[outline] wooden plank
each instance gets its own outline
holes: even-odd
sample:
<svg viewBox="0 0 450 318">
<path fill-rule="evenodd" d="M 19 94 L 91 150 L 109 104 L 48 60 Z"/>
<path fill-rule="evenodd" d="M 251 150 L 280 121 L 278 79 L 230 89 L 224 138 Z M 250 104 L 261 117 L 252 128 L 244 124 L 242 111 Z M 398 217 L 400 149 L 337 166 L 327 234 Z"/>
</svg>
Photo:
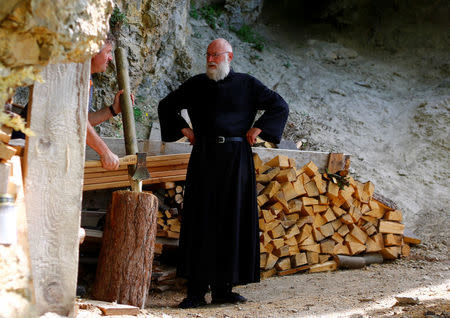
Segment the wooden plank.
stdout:
<svg viewBox="0 0 450 318">
<path fill-rule="evenodd" d="M 308 196 L 311 197 L 319 196 L 319 189 L 318 189 L 315 181 L 313 180 L 310 181 L 304 185 L 306 191 Z M 316 199 L 317 203 L 315 204 L 318 204 L 318 199 L 317 201 Z"/>
<path fill-rule="evenodd" d="M 346 159 L 343 153 L 330 153 L 329 156 L 327 168 L 328 172 L 333 174 L 339 171 L 344 170 L 345 166 L 345 159 Z"/>
<path fill-rule="evenodd" d="M 393 221 L 402 222 L 402 213 L 400 210 L 396 210 L 394 211 L 388 211 L 385 213 L 383 218 L 389 221 Z"/>
<path fill-rule="evenodd" d="M 268 253 L 267 260 L 265 268 L 266 270 L 271 269 L 274 267 L 278 259 L 279 258 L 271 253 Z"/>
<path fill-rule="evenodd" d="M 277 155 L 265 163 L 267 165 L 272 167 L 289 168 L 289 159 L 287 156 L 283 155 Z"/>
<path fill-rule="evenodd" d="M 25 161 L 27 167 L 25 188 L 29 242 L 36 303 L 36 311 L 38 315 L 51 311 L 66 316 L 72 308 L 75 297 L 78 265 L 78 250 L 82 188 L 82 180 L 85 151 L 86 128 L 89 87 L 90 63 L 81 64 L 63 64 L 49 65 L 41 72 L 44 82 L 34 84 L 32 99 L 32 109 L 29 117 L 30 127 L 36 136 L 28 139 L 28 146 Z"/>
<path fill-rule="evenodd" d="M 0 159 L 5 160 L 9 160 L 15 155 L 16 151 L 16 149 L 2 142 L 0 142 Z"/>
<path fill-rule="evenodd" d="M 322 196 L 323 193 L 324 195 L 327 190 L 327 185 L 326 181 L 322 179 L 322 175 L 320 174 L 319 174 L 315 176 L 314 177 L 313 179 L 319 192 Z"/>
<path fill-rule="evenodd" d="M 332 255 L 326 254 L 319 254 L 319 263 L 323 263 L 329 260 L 331 256 Z"/>
<path fill-rule="evenodd" d="M 269 197 L 267 198 L 271 198 L 280 190 L 281 186 L 279 182 L 275 181 L 271 181 L 265 188 L 262 192 L 261 194 L 265 194 Z"/>
<path fill-rule="evenodd" d="M 313 252 L 320 253 L 320 244 L 314 244 L 310 245 L 300 245 L 299 248 L 302 251 L 308 251 Z"/>
<path fill-rule="evenodd" d="M 105 315 L 138 315 L 140 312 L 138 307 L 133 306 L 114 303 L 99 301 L 91 300 L 87 300 L 85 301 L 79 302 L 80 308 L 84 308 L 87 304 L 88 305 L 94 306 L 100 309 L 104 316 Z"/>
<path fill-rule="evenodd" d="M 403 241 L 402 238 L 402 236 L 397 234 L 384 234 L 383 237 L 385 246 L 401 246 Z"/>
<path fill-rule="evenodd" d="M 85 172 L 84 177 L 84 179 L 88 179 L 101 177 L 106 176 L 123 175 L 127 175 L 128 173 L 128 168 L 124 167 L 123 169 L 120 169 L 112 171 L 107 171 L 89 172 Z M 151 174 L 158 172 L 166 171 L 179 170 L 183 170 L 187 169 L 188 164 L 178 164 L 180 165 L 159 166 L 151 167 L 147 166 L 148 169 Z"/>
<path fill-rule="evenodd" d="M 275 177 L 278 182 L 282 183 L 295 181 L 296 179 L 296 170 L 293 168 L 288 168 L 290 169 L 285 169 L 280 171 L 276 177 Z"/>
<path fill-rule="evenodd" d="M 406 229 L 405 228 L 403 239 L 405 243 L 416 245 L 421 243 L 421 241 L 415 234 L 410 231 Z"/>
<path fill-rule="evenodd" d="M 324 263 L 311 266 L 309 270 L 309 273 L 314 273 L 328 271 L 333 271 L 337 269 L 337 263 L 334 261 L 329 261 Z"/>
<path fill-rule="evenodd" d="M 262 271 L 261 272 L 260 277 L 261 275 L 261 279 L 266 279 L 271 277 L 274 276 L 277 272 L 275 268 L 273 268 L 268 270 Z"/>
<path fill-rule="evenodd" d="M 168 166 L 173 165 L 188 164 L 190 156 L 189 154 L 180 154 L 176 155 L 169 155 L 157 157 L 153 157 L 147 156 L 146 159 L 146 165 L 150 168 L 155 167 Z M 90 172 L 109 171 L 99 166 L 94 165 L 99 163 L 98 161 L 86 161 L 86 164 L 84 168 L 86 172 Z M 127 164 L 124 163 L 119 165 L 119 169 L 127 169 Z"/>
<path fill-rule="evenodd" d="M 410 256 L 410 246 L 407 244 L 403 244 L 401 247 L 401 255 L 402 257 L 406 257 Z"/>
<path fill-rule="evenodd" d="M 394 222 L 382 220 L 380 220 L 379 227 L 379 232 L 382 233 L 402 234 L 403 234 L 405 226 L 406 225 Z"/>
<path fill-rule="evenodd" d="M 285 257 L 278 260 L 275 266 L 278 271 L 283 271 L 287 270 L 291 268 L 291 264 L 290 259 L 289 257 Z"/>
<path fill-rule="evenodd" d="M 110 182 L 106 183 L 89 185 L 83 186 L 83 191 L 95 190 L 102 189 L 117 188 L 128 187 L 130 182 L 126 181 L 119 181 L 117 182 Z M 152 184 L 165 182 L 172 181 L 184 181 L 187 175 L 183 174 L 181 175 L 170 176 L 164 177 L 152 178 L 143 181 L 143 184 Z"/>
<path fill-rule="evenodd" d="M 299 266 L 307 264 L 307 260 L 306 253 L 301 253 L 291 256 L 291 266 L 295 268 L 295 267 L 299 267 Z"/>
<path fill-rule="evenodd" d="M 321 232 L 324 237 L 329 237 L 333 235 L 334 233 L 334 229 L 331 223 L 327 223 L 319 227 L 319 231 Z"/>
<path fill-rule="evenodd" d="M 390 247 L 385 247 L 381 249 L 381 253 L 384 259 L 393 260 L 399 257 L 399 255 L 401 252 L 401 247 L 399 246 L 392 246 Z"/>
<path fill-rule="evenodd" d="M 311 161 L 304 165 L 303 168 L 304 172 L 311 178 L 315 176 L 317 174 L 319 174 L 319 170 L 316 164 L 312 161 Z"/>
<path fill-rule="evenodd" d="M 307 254 L 307 258 L 308 264 L 317 264 L 319 261 L 319 253 L 317 252 L 309 251 L 305 254 Z"/>
<path fill-rule="evenodd" d="M 180 155 L 175 155 L 155 157 L 147 157 L 146 162 L 146 166 L 150 169 L 154 169 L 160 167 L 167 167 L 179 165 L 187 165 L 189 161 L 189 154 L 178 154 Z M 107 172 L 105 173 L 111 172 L 101 167 L 86 167 L 85 165 L 84 170 L 85 174 L 93 173 L 98 172 Z M 129 166 L 124 164 L 119 166 L 118 170 L 127 170 Z"/>
<path fill-rule="evenodd" d="M 105 176 L 94 178 L 85 179 L 84 184 L 85 185 L 89 185 L 107 183 L 111 182 L 128 181 L 128 172 L 124 170 L 125 173 L 121 174 L 122 175 Z M 156 178 L 173 176 L 178 175 L 186 175 L 187 170 L 186 169 L 183 169 L 179 170 L 173 170 L 157 172 L 151 173 L 151 177 L 149 180 Z"/>
<path fill-rule="evenodd" d="M 310 265 L 304 265 L 299 267 L 288 269 L 289 270 L 280 271 L 277 273 L 279 277 L 280 276 L 291 275 L 300 271 L 303 271 L 308 269 L 312 266 Z"/>
<path fill-rule="evenodd" d="M 257 147 L 252 148 L 253 153 L 257 153 L 263 162 L 267 161 L 278 155 L 284 155 L 294 160 L 299 168 L 312 160 L 319 169 L 319 171 L 324 171 L 327 166 L 329 154 L 328 152 L 306 151 L 279 149 L 272 149 Z M 188 143 L 182 142 L 177 142 L 165 143 L 160 141 L 150 140 L 148 146 L 148 156 L 157 156 L 173 154 L 190 153 L 193 147 Z M 117 154 L 119 156 L 125 156 L 125 147 L 123 139 L 104 137 L 103 139 L 113 153 Z M 91 149 L 86 149 L 86 160 L 98 160 L 98 155 Z M 139 151 L 143 151 L 145 146 L 146 140 L 138 140 L 138 147 Z"/>
<path fill-rule="evenodd" d="M 10 127 L 3 125 L 1 125 L 0 128 L 0 141 L 6 144 L 8 144 L 10 140 L 12 131 L 13 129 Z"/>
</svg>

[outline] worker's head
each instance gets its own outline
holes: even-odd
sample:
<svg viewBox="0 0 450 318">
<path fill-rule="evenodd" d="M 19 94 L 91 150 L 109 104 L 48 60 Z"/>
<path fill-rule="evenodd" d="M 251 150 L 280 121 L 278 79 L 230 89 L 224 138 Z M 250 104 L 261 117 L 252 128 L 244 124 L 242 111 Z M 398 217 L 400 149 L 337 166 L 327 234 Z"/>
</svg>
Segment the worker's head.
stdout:
<svg viewBox="0 0 450 318">
<path fill-rule="evenodd" d="M 215 81 L 223 80 L 228 74 L 230 70 L 230 63 L 233 58 L 232 48 L 229 42 L 222 38 L 218 38 L 210 43 L 207 49 L 206 56 L 206 73 L 209 78 Z"/>
<path fill-rule="evenodd" d="M 105 43 L 101 49 L 91 60 L 91 74 L 96 73 L 105 72 L 107 68 L 110 61 L 112 61 L 112 52 L 114 45 L 114 41 L 112 36 L 108 35 L 108 37 L 105 42 Z"/>
</svg>

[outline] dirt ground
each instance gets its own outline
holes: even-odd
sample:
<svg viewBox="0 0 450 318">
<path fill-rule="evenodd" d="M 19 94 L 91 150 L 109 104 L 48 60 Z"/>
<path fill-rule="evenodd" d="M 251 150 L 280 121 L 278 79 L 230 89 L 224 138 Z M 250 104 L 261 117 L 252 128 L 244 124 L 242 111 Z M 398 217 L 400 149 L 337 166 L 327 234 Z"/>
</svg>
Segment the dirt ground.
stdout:
<svg viewBox="0 0 450 318">
<path fill-rule="evenodd" d="M 421 256 L 423 247 L 413 248 L 411 258 L 382 264 L 375 264 L 359 270 L 341 270 L 325 273 L 306 274 L 301 273 L 289 276 L 268 278 L 260 283 L 237 287 L 234 289 L 249 299 L 245 304 L 210 305 L 200 308 L 184 310 L 175 308 L 185 295 L 183 291 L 169 291 L 161 293 L 151 293 L 146 306 L 137 317 L 156 317 L 160 318 L 179 317 L 234 317 L 238 318 L 275 317 L 405 317 L 450 317 L 450 260 L 438 260 Z M 77 317 L 102 317 L 99 308 L 90 310 L 80 310 Z M 397 304 L 396 297 L 409 297 L 414 304 Z M 207 302 L 211 297 L 207 295 Z"/>
</svg>

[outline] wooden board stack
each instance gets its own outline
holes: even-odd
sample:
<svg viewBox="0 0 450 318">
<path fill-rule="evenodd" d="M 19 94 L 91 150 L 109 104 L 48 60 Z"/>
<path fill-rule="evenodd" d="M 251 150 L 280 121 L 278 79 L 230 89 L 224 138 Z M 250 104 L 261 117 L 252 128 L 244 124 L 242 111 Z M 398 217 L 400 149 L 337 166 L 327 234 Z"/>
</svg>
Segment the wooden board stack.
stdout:
<svg viewBox="0 0 450 318">
<path fill-rule="evenodd" d="M 147 166 L 151 175 L 151 178 L 143 181 L 143 184 L 152 184 L 185 180 L 188 162 L 189 160 L 190 154 L 174 154 L 172 155 L 148 156 L 146 160 Z M 130 185 L 128 178 L 129 178 L 127 165 L 120 165 L 118 170 L 112 171 L 108 171 L 100 167 L 84 167 L 84 180 L 83 191 L 102 189 L 126 187 Z"/>
<path fill-rule="evenodd" d="M 180 218 L 179 211 L 181 210 L 184 198 L 184 183 L 167 182 L 163 184 L 163 189 L 153 193 L 159 198 L 159 210 L 157 216 L 157 221 L 158 225 L 157 230 L 157 236 L 178 239 L 180 231 Z"/>
<path fill-rule="evenodd" d="M 259 212 L 261 277 L 266 278 L 276 274 L 285 275 L 304 270 L 315 272 L 336 270 L 338 266 L 332 255 L 352 255 L 377 252 L 381 253 L 384 259 L 395 259 L 409 254 L 409 243 L 415 243 L 403 236 L 402 211 L 392 209 L 373 198 L 374 186 L 371 182 L 361 183 L 348 176 L 349 185 L 340 188 L 333 178 L 326 179 L 314 163 L 310 162 L 298 170 L 294 160 L 285 156 L 278 156 L 263 164 L 258 155 L 254 154 Z"/>
</svg>

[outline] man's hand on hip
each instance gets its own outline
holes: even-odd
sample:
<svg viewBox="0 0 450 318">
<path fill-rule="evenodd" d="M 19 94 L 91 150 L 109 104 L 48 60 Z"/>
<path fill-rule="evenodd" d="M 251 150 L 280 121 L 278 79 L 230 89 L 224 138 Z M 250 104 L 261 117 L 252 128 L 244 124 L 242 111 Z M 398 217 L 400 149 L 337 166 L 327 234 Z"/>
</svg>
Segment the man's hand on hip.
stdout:
<svg viewBox="0 0 450 318">
<path fill-rule="evenodd" d="M 254 127 L 247 132 L 246 136 L 248 143 L 252 146 L 256 141 L 257 136 L 262 132 L 262 130 L 258 128 Z"/>
<path fill-rule="evenodd" d="M 107 170 L 117 170 L 119 166 L 119 159 L 117 155 L 113 153 L 108 149 L 105 153 L 100 156 L 100 160 L 102 164 L 102 167 Z"/>
<path fill-rule="evenodd" d="M 194 131 L 190 128 L 183 128 L 181 131 L 183 135 L 189 139 L 191 145 L 194 145 L 195 143 L 195 138 Z"/>
</svg>

